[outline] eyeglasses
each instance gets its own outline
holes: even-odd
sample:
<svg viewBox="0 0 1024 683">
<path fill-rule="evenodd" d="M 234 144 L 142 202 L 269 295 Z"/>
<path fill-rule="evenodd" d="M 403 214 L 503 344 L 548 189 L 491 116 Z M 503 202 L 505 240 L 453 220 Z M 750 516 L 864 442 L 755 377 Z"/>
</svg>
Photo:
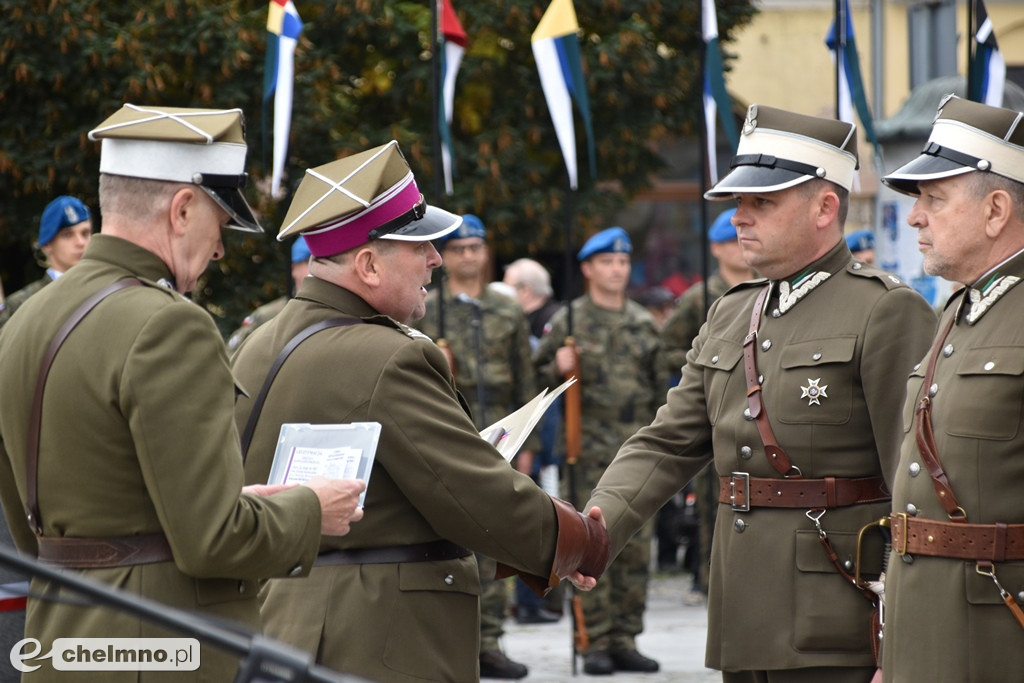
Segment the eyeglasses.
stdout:
<svg viewBox="0 0 1024 683">
<path fill-rule="evenodd" d="M 449 252 L 456 255 L 460 255 L 468 251 L 470 253 L 476 253 L 482 250 L 485 246 L 483 242 L 477 242 L 473 243 L 460 245 L 449 245 L 444 247 L 444 251 Z"/>
</svg>

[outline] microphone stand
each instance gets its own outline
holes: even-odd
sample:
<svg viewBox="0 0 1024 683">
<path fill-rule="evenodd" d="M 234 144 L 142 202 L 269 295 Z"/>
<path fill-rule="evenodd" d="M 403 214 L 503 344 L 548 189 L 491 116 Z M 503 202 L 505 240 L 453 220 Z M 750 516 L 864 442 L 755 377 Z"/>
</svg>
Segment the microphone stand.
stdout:
<svg viewBox="0 0 1024 683">
<path fill-rule="evenodd" d="M 73 571 L 60 571 L 33 558 L 19 553 L 8 545 L 0 544 L 0 564 L 30 576 L 46 580 L 90 598 L 99 604 L 132 614 L 148 621 L 197 639 L 239 656 L 243 660 L 233 683 L 298 683 L 308 681 L 321 683 L 356 683 L 366 679 L 345 676 L 311 663 L 309 654 L 236 625 L 220 624 L 206 617 L 173 607 L 142 596 L 127 593 L 85 577 Z"/>
</svg>

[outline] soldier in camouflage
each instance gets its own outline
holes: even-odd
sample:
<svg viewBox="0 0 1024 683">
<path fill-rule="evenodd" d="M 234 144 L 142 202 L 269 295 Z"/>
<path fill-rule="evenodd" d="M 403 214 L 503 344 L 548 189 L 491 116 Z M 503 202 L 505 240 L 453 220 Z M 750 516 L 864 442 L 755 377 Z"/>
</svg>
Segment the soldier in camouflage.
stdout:
<svg viewBox="0 0 1024 683">
<path fill-rule="evenodd" d="M 657 408 L 664 400 L 668 379 L 659 333 L 653 317 L 645 308 L 625 296 L 630 274 L 631 241 L 624 229 L 616 227 L 599 232 L 588 240 L 577 255 L 589 292 L 572 302 L 573 335 L 579 350 L 579 378 L 581 385 L 582 456 L 575 466 L 575 491 L 569 490 L 569 477 L 563 477 L 563 495 L 577 506 L 594 487 L 624 441 L 652 418 Z M 584 622 L 591 646 L 583 658 L 585 674 L 610 674 L 616 671 L 653 672 L 659 670 L 659 663 L 638 653 L 634 639 L 642 631 L 650 564 L 651 524 L 645 524 L 625 547 L 593 591 L 582 595 Z M 575 349 L 563 345 L 569 331 L 566 312 L 564 308 L 553 316 L 548 333 L 542 338 L 534 359 L 541 381 L 553 382 L 574 371 Z"/>
<path fill-rule="evenodd" d="M 0 292 L 0 326 L 29 298 L 61 275 L 81 260 L 92 233 L 92 224 L 88 207 L 79 199 L 69 196 L 59 196 L 46 206 L 41 217 L 38 239 L 35 246 L 43 255 L 42 265 L 47 270 L 43 277 L 12 293 L 4 300 Z"/>
<path fill-rule="evenodd" d="M 754 272 L 746 263 L 738 242 L 736 230 L 730 220 L 737 210 L 733 208 L 723 212 L 713 221 L 708 233 L 711 254 L 718 261 L 718 269 L 708 277 L 707 283 L 699 282 L 690 287 L 679 299 L 675 309 L 666 322 L 662 334 L 666 357 L 673 384 L 677 383 L 688 352 L 706 318 L 707 307 L 733 286 L 754 278 Z M 696 505 L 699 527 L 698 549 L 701 557 L 699 573 L 694 578 L 694 585 L 700 595 L 707 596 L 711 545 L 717 509 L 718 486 L 717 475 L 709 464 L 692 481 L 696 496 Z M 692 593 L 685 599 L 690 603 L 697 603 L 697 596 Z"/>
<path fill-rule="evenodd" d="M 444 290 L 445 340 L 452 354 L 456 384 L 471 408 L 477 429 L 483 429 L 534 398 L 536 389 L 527 321 L 518 302 L 486 287 L 488 258 L 486 231 L 481 219 L 472 214 L 466 214 L 460 227 L 440 240 L 441 254 L 448 271 L 448 280 Z M 482 585 L 481 607 L 480 672 L 482 677 L 512 679 L 524 678 L 529 671 L 525 665 L 511 660 L 501 651 L 500 644 L 508 603 L 507 582 L 495 579 L 495 560 L 477 554 Z M 426 298 L 426 315 L 419 324 L 421 331 L 434 339 L 440 338 L 438 289 L 433 289 Z M 529 437 L 523 449 L 513 461 L 517 469 L 527 475 L 531 471 L 534 452 L 539 445 L 539 437 L 535 434 Z"/>
</svg>

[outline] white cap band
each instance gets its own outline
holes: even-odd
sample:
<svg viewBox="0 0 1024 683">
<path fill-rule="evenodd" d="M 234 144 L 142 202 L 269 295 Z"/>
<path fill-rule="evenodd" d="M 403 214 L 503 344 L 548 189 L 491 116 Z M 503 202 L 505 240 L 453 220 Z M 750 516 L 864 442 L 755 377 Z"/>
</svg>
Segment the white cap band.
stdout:
<svg viewBox="0 0 1024 683">
<path fill-rule="evenodd" d="M 216 142 L 209 144 L 116 138 L 103 138 L 102 142 L 100 168 L 100 173 L 172 182 L 193 183 L 195 173 L 214 175 L 240 175 L 244 173 L 247 145 L 238 143 Z"/>
<path fill-rule="evenodd" d="M 987 162 L 988 166 L 984 168 L 964 167 L 963 172 L 978 170 L 988 171 L 1001 175 L 1024 184 L 1024 167 L 1021 163 L 1021 155 L 1024 149 L 967 124 L 956 120 L 939 118 L 934 124 L 928 143 L 935 143 L 941 146 Z M 948 172 L 937 174 L 937 177 L 947 177 L 955 174 Z"/>
<path fill-rule="evenodd" d="M 852 187 L 857 160 L 852 154 L 808 137 L 782 131 L 758 127 L 747 134 L 741 136 L 736 155 L 770 155 L 782 159 L 795 161 L 823 169 L 825 173 L 824 178 L 848 190 Z M 803 180 L 792 183 L 797 184 Z"/>
</svg>

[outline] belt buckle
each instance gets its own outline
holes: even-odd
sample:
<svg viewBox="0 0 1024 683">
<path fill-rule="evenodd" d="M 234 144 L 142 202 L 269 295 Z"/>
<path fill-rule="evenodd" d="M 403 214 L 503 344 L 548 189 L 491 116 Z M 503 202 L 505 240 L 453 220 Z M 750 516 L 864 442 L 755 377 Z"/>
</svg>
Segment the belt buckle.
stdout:
<svg viewBox="0 0 1024 683">
<path fill-rule="evenodd" d="M 898 525 L 901 529 L 901 537 L 899 546 L 892 549 L 900 556 L 906 555 L 907 551 L 908 537 L 908 513 L 904 512 L 893 514 L 894 530 Z"/>
<path fill-rule="evenodd" d="M 750 512 L 750 474 L 747 472 L 732 472 L 730 483 L 730 498 L 732 510 L 738 512 Z M 744 480 L 744 503 L 736 503 L 736 479 Z"/>
</svg>

